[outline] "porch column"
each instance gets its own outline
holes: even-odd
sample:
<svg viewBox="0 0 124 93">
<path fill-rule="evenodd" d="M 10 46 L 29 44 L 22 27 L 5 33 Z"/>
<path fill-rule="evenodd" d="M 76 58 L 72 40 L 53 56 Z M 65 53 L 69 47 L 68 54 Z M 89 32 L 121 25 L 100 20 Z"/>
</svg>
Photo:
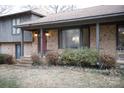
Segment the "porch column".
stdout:
<svg viewBox="0 0 124 93">
<path fill-rule="evenodd" d="M 42 57 L 43 55 L 43 29 L 41 27 L 40 32 L 40 53 Z"/>
<path fill-rule="evenodd" d="M 24 31 L 25 30 L 21 29 L 21 57 L 25 56 L 24 55 Z"/>
<path fill-rule="evenodd" d="M 99 47 L 100 44 L 100 40 L 99 42 L 100 38 L 100 30 L 99 23 L 96 23 L 96 48 L 98 51 L 99 52 L 100 45 Z"/>
<path fill-rule="evenodd" d="M 98 52 L 99 55 L 100 49 L 100 24 L 98 23 L 96 23 L 96 48 Z M 100 58 L 98 56 L 97 64 L 99 64 L 100 60 Z"/>
</svg>

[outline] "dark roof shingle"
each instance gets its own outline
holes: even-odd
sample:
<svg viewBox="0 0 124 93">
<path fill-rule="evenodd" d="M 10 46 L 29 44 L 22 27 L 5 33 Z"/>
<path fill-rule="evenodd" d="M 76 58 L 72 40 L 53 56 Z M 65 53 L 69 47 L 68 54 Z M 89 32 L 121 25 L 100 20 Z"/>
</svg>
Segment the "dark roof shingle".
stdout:
<svg viewBox="0 0 124 93">
<path fill-rule="evenodd" d="M 69 12 L 60 13 L 46 16 L 46 17 L 41 18 L 38 20 L 26 22 L 21 24 L 22 26 L 26 25 L 41 24 L 41 25 L 45 23 L 45 24 L 49 24 L 53 22 L 68 21 L 68 20 L 82 18 L 82 19 L 90 17 L 105 15 L 114 14 L 120 13 L 124 13 L 124 5 L 100 5 L 102 6 L 97 6 L 86 8 L 81 9 Z"/>
</svg>

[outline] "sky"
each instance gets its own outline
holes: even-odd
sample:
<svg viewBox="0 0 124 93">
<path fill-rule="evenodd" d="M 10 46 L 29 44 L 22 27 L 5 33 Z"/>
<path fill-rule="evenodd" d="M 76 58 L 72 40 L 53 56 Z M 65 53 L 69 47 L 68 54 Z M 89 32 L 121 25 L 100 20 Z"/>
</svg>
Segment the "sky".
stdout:
<svg viewBox="0 0 124 93">
<path fill-rule="evenodd" d="M 18 5 L 16 6 L 25 5 L 44 5 L 42 6 L 47 5 L 56 5 L 54 4 L 61 5 L 75 5 L 80 8 L 89 7 L 99 5 L 124 5 L 124 0 L 0 0 L 0 5 Z"/>
<path fill-rule="evenodd" d="M 101 5 L 124 5 L 124 0 L 0 0 L 0 5 L 14 5 L 15 6 L 12 11 L 12 12 L 15 11 L 20 11 L 20 9 L 21 11 L 20 6 L 25 5 L 39 5 L 43 6 L 52 5 L 72 5 L 76 6 L 76 9 L 84 8 L 89 7 Z"/>
</svg>

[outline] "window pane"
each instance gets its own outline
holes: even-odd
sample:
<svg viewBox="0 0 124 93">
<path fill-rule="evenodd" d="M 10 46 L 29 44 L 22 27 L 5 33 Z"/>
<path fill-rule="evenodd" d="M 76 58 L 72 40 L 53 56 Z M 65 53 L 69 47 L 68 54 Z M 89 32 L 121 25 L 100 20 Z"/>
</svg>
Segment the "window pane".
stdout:
<svg viewBox="0 0 124 93">
<path fill-rule="evenodd" d="M 15 33 L 20 34 L 21 31 L 20 28 L 17 28 L 17 32 Z"/>
<path fill-rule="evenodd" d="M 16 20 L 14 18 L 12 21 L 12 34 L 16 34 L 16 28 L 14 27 L 16 24 Z"/>
<path fill-rule="evenodd" d="M 12 29 L 12 34 L 20 34 L 21 30 L 20 32 L 20 28 L 15 28 L 14 26 L 20 24 L 20 19 L 19 18 L 17 19 L 18 18 L 12 20 L 12 24 L 13 28 Z"/>
<path fill-rule="evenodd" d="M 124 49 L 124 26 L 122 26 L 118 28 L 118 48 L 120 49 Z"/>
<path fill-rule="evenodd" d="M 14 19 L 13 18 L 12 23 L 13 26 L 16 25 L 16 20 Z"/>
<path fill-rule="evenodd" d="M 16 34 L 16 28 L 13 27 L 12 32 L 12 34 Z"/>
<path fill-rule="evenodd" d="M 19 25 L 20 23 L 20 19 L 19 18 L 15 20 L 17 21 L 16 25 Z"/>
<path fill-rule="evenodd" d="M 76 48 L 80 47 L 80 30 L 78 29 L 70 29 L 68 30 L 63 30 L 62 33 L 62 47 L 65 48 Z"/>
</svg>

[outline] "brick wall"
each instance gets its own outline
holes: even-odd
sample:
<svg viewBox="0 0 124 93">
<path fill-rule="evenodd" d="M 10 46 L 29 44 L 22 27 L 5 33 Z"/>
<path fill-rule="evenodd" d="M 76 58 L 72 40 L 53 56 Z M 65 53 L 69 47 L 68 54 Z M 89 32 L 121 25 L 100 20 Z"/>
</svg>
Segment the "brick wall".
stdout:
<svg viewBox="0 0 124 93">
<path fill-rule="evenodd" d="M 33 53 L 37 54 L 38 52 L 38 37 L 36 36 L 34 36 L 33 42 L 31 44 L 31 49 L 32 53 Z"/>
<path fill-rule="evenodd" d="M 58 50 L 58 32 L 55 28 L 55 30 L 49 30 L 49 32 L 50 36 L 48 37 L 47 38 L 47 50 Z"/>
<path fill-rule="evenodd" d="M 116 25 L 112 25 L 108 24 L 109 25 L 101 25 L 100 28 L 100 45 L 101 51 L 102 53 L 106 53 L 112 55 L 112 56 L 116 56 Z M 61 49 L 58 49 L 58 31 L 54 30 L 49 30 L 50 35 L 51 36 L 47 38 L 47 50 L 48 50 L 59 51 L 57 50 L 61 51 Z M 90 26 L 90 47 L 92 48 L 96 48 L 96 27 L 94 26 Z"/>
<path fill-rule="evenodd" d="M 1 49 L 0 53 L 7 54 L 9 54 L 13 56 L 14 58 L 15 56 L 15 43 L 2 43 L 0 47 L 1 48 L 0 51 Z M 25 57 L 29 57 L 33 54 L 39 52 L 37 51 L 37 47 L 36 43 L 25 43 L 24 46 L 24 55 Z"/>
<path fill-rule="evenodd" d="M 112 56 L 116 56 L 116 25 L 101 25 L 100 28 L 100 45 L 101 51 L 102 53 L 106 53 L 112 55 Z M 95 26 L 91 26 L 90 29 L 90 47 L 95 48 L 96 46 L 96 30 Z"/>
<path fill-rule="evenodd" d="M 33 52 L 32 43 L 25 43 L 24 46 L 24 56 L 26 57 L 30 57 L 31 56 Z"/>
<path fill-rule="evenodd" d="M 33 37 L 33 42 L 31 43 L 25 43 L 24 46 L 24 55 L 25 57 L 29 57 L 33 54 L 38 54 L 38 37 L 36 36 Z"/>
<path fill-rule="evenodd" d="M 15 44 L 13 43 L 4 43 L 2 44 L 1 45 L 1 53 L 5 54 L 9 54 L 14 56 L 15 58 Z"/>
</svg>

